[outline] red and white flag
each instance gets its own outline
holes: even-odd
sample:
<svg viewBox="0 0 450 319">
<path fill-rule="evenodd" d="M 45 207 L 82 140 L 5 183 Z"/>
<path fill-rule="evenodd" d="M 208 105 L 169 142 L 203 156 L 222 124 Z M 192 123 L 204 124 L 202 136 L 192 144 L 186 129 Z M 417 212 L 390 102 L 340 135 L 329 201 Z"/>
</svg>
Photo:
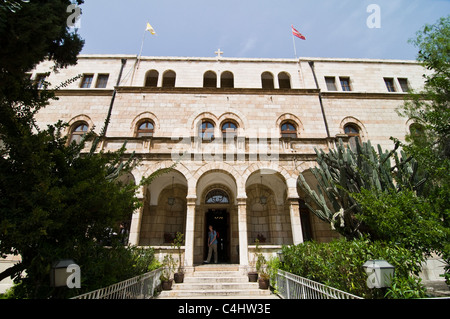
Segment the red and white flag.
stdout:
<svg viewBox="0 0 450 319">
<path fill-rule="evenodd" d="M 293 35 L 303 40 L 306 40 L 306 37 L 303 35 L 291 25 Z"/>
</svg>

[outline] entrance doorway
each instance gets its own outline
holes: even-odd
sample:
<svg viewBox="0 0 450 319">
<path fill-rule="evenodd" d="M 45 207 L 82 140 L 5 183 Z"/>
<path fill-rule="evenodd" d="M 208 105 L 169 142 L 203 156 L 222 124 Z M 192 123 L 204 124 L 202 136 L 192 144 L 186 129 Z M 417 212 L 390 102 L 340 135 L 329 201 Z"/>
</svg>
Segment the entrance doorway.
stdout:
<svg viewBox="0 0 450 319">
<path fill-rule="evenodd" d="M 218 233 L 218 263 L 230 263 L 230 239 L 229 232 L 230 228 L 229 221 L 229 212 L 225 209 L 209 209 L 206 213 L 205 220 L 205 238 L 204 260 L 206 260 L 208 255 L 208 239 L 209 225 L 212 225 L 214 230 Z M 213 262 L 214 258 L 213 256 L 210 261 Z"/>
</svg>

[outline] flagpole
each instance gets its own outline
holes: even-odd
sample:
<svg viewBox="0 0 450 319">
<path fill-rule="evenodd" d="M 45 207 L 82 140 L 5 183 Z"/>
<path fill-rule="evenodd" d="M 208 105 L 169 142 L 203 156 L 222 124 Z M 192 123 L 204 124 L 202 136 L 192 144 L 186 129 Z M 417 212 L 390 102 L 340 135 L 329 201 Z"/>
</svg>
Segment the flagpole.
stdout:
<svg viewBox="0 0 450 319">
<path fill-rule="evenodd" d="M 292 28 L 291 26 L 291 31 L 293 42 L 295 56 L 296 60 L 297 58 L 298 60 L 296 47 L 295 40 L 295 39 Z"/>
<path fill-rule="evenodd" d="M 143 49 L 143 47 L 144 43 L 147 30 L 145 30 L 143 34 L 141 46 L 138 58 L 137 70 L 139 67 L 140 61 Z"/>
<path fill-rule="evenodd" d="M 134 76 L 135 76 L 136 69 L 139 69 L 140 62 L 143 49 L 143 47 L 147 30 L 145 30 L 143 34 L 140 51 L 138 57 L 137 55 L 137 60 L 136 60 L 134 68 L 133 67 L 133 72 L 131 80 L 131 85 L 133 85 Z"/>
</svg>

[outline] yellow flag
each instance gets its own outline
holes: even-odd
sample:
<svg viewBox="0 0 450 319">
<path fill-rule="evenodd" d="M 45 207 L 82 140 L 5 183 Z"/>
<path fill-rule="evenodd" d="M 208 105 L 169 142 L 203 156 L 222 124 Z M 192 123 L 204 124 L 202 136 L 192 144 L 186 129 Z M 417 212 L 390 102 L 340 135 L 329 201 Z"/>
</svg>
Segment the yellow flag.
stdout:
<svg viewBox="0 0 450 319">
<path fill-rule="evenodd" d="M 153 27 L 148 23 L 147 24 L 146 31 L 149 31 L 152 35 L 156 35 L 156 33 Z"/>
</svg>

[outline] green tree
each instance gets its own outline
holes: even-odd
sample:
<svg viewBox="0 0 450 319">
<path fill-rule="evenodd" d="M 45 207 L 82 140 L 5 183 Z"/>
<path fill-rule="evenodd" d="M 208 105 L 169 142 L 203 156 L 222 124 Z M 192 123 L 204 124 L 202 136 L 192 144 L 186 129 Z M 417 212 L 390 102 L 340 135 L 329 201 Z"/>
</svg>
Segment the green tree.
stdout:
<svg viewBox="0 0 450 319">
<path fill-rule="evenodd" d="M 130 275 L 129 267 L 143 269 L 130 248 L 123 247 L 111 233 L 118 232 L 120 222 L 129 220 L 132 214 L 141 204 L 136 196 L 137 185 L 120 183 L 120 174 L 128 172 L 137 163 L 132 156 L 125 158 L 125 145 L 120 151 L 112 153 L 97 152 L 98 138 L 91 132 L 78 144 L 73 143 L 68 146 L 67 139 L 61 133 L 66 124 L 58 123 L 42 129 L 36 125 L 34 115 L 55 97 L 55 91 L 76 79 L 71 79 L 52 90 L 48 89 L 49 83 L 39 90 L 26 73 L 43 60 L 54 61 L 54 70 L 75 64 L 83 43 L 77 34 L 70 31 L 67 25 L 69 0 L 37 0 L 23 1 L 5 0 L 0 5 L 0 214 L 0 256 L 7 254 L 21 255 L 21 262 L 1 273 L 0 280 L 9 276 L 19 283 L 14 291 L 16 297 L 35 298 L 62 297 L 61 291 L 56 292 L 49 284 L 50 267 L 55 260 L 73 258 L 84 271 L 84 286 L 89 287 L 111 284 L 111 280 L 119 280 L 118 270 L 107 266 L 115 264 L 112 259 L 117 258 L 125 269 L 121 269 L 123 274 Z M 144 179 L 142 183 L 148 183 L 165 169 Z M 87 142 L 92 142 L 91 152 L 83 152 Z M 103 248 L 104 244 L 111 245 L 112 249 Z"/>
<path fill-rule="evenodd" d="M 426 193 L 427 199 L 431 203 L 433 211 L 438 214 L 444 227 L 450 230 L 450 103 L 450 61 L 449 57 L 450 49 L 450 16 L 440 18 L 434 25 L 426 25 L 416 33 L 416 37 L 409 41 L 419 49 L 417 59 L 428 71 L 424 75 L 425 83 L 424 88 L 418 91 L 411 91 L 405 103 L 399 110 L 399 114 L 413 120 L 415 124 L 411 127 L 411 131 L 402 147 L 407 153 L 413 156 L 426 171 L 429 176 L 431 183 L 427 184 Z M 450 264 L 450 238 L 448 238 L 443 243 L 442 253 L 445 260 Z M 447 283 L 450 283 L 450 269 L 447 265 Z"/>
</svg>

